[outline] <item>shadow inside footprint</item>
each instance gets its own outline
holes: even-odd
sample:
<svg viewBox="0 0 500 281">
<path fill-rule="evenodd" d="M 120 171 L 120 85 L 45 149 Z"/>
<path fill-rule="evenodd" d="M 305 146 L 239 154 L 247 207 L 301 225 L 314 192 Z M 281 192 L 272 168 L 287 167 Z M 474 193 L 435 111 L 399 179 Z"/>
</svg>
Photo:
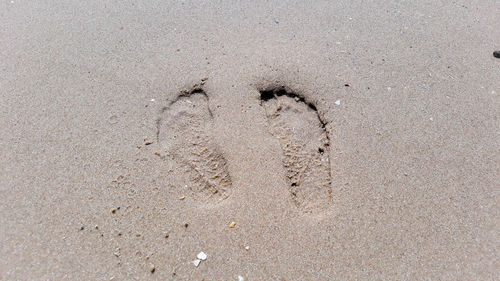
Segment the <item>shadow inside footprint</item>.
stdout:
<svg viewBox="0 0 500 281">
<path fill-rule="evenodd" d="M 220 150 L 216 144 L 212 135 L 213 118 L 212 113 L 209 107 L 207 94 L 201 89 L 197 88 L 189 92 L 179 95 L 177 99 L 168 106 L 162 109 L 161 115 L 158 121 L 158 142 L 160 146 L 162 155 L 170 158 L 177 162 L 183 167 L 184 171 L 188 176 L 189 184 L 186 185 L 193 191 L 195 197 L 202 199 L 217 198 L 222 199 L 226 198 L 230 189 L 232 184 L 227 168 L 227 163 Z"/>
<path fill-rule="evenodd" d="M 283 153 L 282 161 L 285 168 L 289 184 L 289 188 L 292 198 L 298 207 L 307 212 L 312 212 L 319 208 L 328 207 L 331 195 L 331 180 L 329 146 L 329 138 L 326 129 L 326 123 L 322 121 L 314 104 L 307 102 L 303 96 L 282 89 L 260 90 L 261 104 L 265 110 L 271 134 L 278 139 Z"/>
</svg>

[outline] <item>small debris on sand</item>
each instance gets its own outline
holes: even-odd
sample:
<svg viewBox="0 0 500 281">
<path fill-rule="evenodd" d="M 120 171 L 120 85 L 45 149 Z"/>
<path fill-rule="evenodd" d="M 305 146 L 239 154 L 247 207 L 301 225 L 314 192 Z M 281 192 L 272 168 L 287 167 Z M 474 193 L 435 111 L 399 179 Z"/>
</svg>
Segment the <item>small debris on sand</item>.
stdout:
<svg viewBox="0 0 500 281">
<path fill-rule="evenodd" d="M 245 246 L 245 249 L 248 250 L 251 248 L 249 246 Z"/>
<path fill-rule="evenodd" d="M 205 252 L 201 252 L 197 254 L 197 258 L 200 260 L 204 260 L 203 261 L 207 259 L 207 254 L 203 253 Z"/>
<path fill-rule="evenodd" d="M 192 263 L 196 266 L 194 267 L 198 267 L 202 260 L 203 261 L 207 259 L 207 254 L 203 253 L 205 252 L 201 252 L 199 253 L 198 253 L 196 257 L 198 258 L 192 261 Z"/>
<path fill-rule="evenodd" d="M 494 57 L 496 58 L 500 58 L 500 51 L 494 51 L 493 54 Z"/>
<path fill-rule="evenodd" d="M 182 196 L 178 199 L 180 200 L 184 200 L 185 198 L 185 196 Z"/>
<path fill-rule="evenodd" d="M 229 225 L 229 228 L 234 228 L 236 226 L 236 222 L 232 221 Z"/>
<path fill-rule="evenodd" d="M 334 103 L 337 105 L 340 105 L 341 104 L 340 100 L 338 100 Z"/>
<path fill-rule="evenodd" d="M 149 271 L 152 273 L 154 273 L 156 269 L 154 265 L 152 264 L 150 264 L 149 267 Z"/>
<path fill-rule="evenodd" d="M 238 276 L 238 281 L 244 281 L 244 278 L 242 276 Z"/>
</svg>

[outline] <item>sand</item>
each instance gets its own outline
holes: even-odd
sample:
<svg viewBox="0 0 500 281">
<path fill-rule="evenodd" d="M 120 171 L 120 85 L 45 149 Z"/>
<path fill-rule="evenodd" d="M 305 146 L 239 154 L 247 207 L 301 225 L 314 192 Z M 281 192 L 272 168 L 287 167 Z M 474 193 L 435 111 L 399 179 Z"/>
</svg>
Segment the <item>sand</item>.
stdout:
<svg viewBox="0 0 500 281">
<path fill-rule="evenodd" d="M 0 267 L 1 280 L 495 280 L 499 275 L 499 204 L 500 138 L 499 129 L 500 60 L 491 54 L 500 48 L 500 7 L 497 1 L 213 1 L 1 1 L 0 5 Z M 192 263 L 202 251 L 208 256 L 196 266 Z"/>
</svg>

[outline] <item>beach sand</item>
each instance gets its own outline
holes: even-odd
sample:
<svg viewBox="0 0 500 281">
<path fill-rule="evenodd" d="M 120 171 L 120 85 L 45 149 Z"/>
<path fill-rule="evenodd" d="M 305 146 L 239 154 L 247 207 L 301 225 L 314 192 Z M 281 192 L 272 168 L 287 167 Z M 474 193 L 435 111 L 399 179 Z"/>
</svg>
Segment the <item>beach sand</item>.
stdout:
<svg viewBox="0 0 500 281">
<path fill-rule="evenodd" d="M 500 48 L 500 7 L 497 1 L 227 1 L 27 1 L 16 0 L 0 2 L 0 280 L 496 280 L 500 274 L 499 250 L 500 94 L 500 60 L 491 54 Z M 196 266 L 193 262 L 201 251 L 208 256 Z"/>
</svg>

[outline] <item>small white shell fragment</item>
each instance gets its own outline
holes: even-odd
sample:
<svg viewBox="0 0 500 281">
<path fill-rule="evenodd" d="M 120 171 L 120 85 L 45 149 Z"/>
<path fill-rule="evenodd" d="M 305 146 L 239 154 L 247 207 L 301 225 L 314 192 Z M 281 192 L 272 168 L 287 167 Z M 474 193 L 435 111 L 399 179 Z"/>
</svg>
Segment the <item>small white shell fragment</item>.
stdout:
<svg viewBox="0 0 500 281">
<path fill-rule="evenodd" d="M 338 100 L 334 103 L 337 105 L 340 105 L 341 104 L 340 100 Z"/>
<path fill-rule="evenodd" d="M 198 253 L 197 258 L 200 260 L 205 260 L 207 259 L 207 255 L 203 252 L 199 252 L 201 253 Z"/>
<path fill-rule="evenodd" d="M 244 281 L 244 278 L 242 276 L 238 276 L 238 281 Z"/>
<path fill-rule="evenodd" d="M 248 250 L 251 248 L 249 246 L 245 246 L 245 249 Z"/>
<path fill-rule="evenodd" d="M 196 266 L 194 267 L 198 267 L 201 261 L 202 260 L 197 259 L 195 260 L 192 261 L 192 263 Z"/>
</svg>

